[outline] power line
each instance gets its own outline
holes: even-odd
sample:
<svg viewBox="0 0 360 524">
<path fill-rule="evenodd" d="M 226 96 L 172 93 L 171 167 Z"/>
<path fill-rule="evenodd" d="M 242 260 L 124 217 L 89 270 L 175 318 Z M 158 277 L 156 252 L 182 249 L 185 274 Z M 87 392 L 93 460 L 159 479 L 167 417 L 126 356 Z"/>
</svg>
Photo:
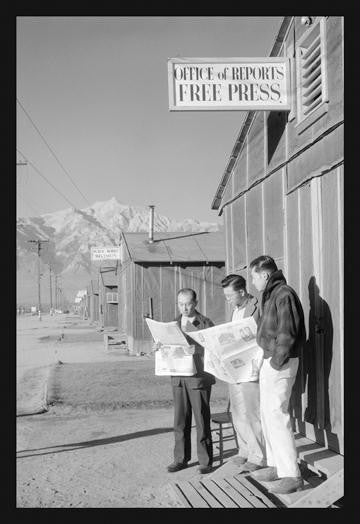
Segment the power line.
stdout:
<svg viewBox="0 0 360 524">
<path fill-rule="evenodd" d="M 59 165 L 75 187 L 89 206 L 91 207 L 91 204 L 81 191 L 63 165 L 58 158 L 54 151 L 45 138 L 23 105 L 17 97 L 17 102 L 35 129 L 46 145 L 47 147 L 54 157 Z M 64 198 L 73 208 L 77 209 L 77 206 L 73 205 L 68 199 L 47 180 L 45 176 L 40 173 L 33 163 L 29 162 L 23 154 L 18 150 L 18 151 L 23 157 L 38 173 L 41 176 Z M 99 223 L 104 227 L 109 238 L 116 246 L 116 241 L 112 238 L 108 232 L 108 226 L 101 221 L 97 215 L 96 217 Z M 17 163 L 17 165 L 27 165 L 24 163 Z"/>
<path fill-rule="evenodd" d="M 28 158 L 18 149 L 17 150 L 34 170 L 47 182 L 50 186 L 68 202 L 71 206 L 72 207 L 76 209 L 76 206 L 61 192 L 50 182 Z"/>
<path fill-rule="evenodd" d="M 22 156 L 26 161 L 44 180 L 59 194 L 70 204 L 72 208 L 77 209 L 77 207 L 61 192 L 50 182 L 28 158 L 17 148 L 18 153 L 22 155 Z M 98 222 L 99 222 L 99 226 L 98 227 L 102 226 L 105 230 L 105 233 L 108 237 L 111 242 L 115 245 L 117 245 L 116 241 L 110 236 L 109 227 L 105 224 L 95 215 Z"/>
<path fill-rule="evenodd" d="M 52 154 L 59 165 L 63 171 L 70 180 L 74 186 L 81 195 L 88 205 L 92 205 L 89 201 L 84 195 L 74 181 L 57 156 L 54 151 L 45 138 L 38 128 L 29 114 L 26 110 L 23 105 L 19 100 L 17 97 L 17 102 L 35 129 L 46 145 L 49 150 Z"/>
</svg>

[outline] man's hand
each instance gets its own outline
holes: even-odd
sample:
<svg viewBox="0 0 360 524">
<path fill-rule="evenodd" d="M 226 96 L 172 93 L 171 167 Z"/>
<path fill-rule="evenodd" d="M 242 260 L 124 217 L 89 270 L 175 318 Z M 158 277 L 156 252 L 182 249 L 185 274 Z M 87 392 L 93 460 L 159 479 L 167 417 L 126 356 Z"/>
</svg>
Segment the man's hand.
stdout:
<svg viewBox="0 0 360 524">
<path fill-rule="evenodd" d="M 184 346 L 183 349 L 184 349 L 184 353 L 187 355 L 194 355 L 195 351 L 195 345 L 191 345 L 188 347 Z"/>
<path fill-rule="evenodd" d="M 157 341 L 153 343 L 152 348 L 152 352 L 155 352 L 159 350 L 163 345 L 160 341 Z"/>
</svg>

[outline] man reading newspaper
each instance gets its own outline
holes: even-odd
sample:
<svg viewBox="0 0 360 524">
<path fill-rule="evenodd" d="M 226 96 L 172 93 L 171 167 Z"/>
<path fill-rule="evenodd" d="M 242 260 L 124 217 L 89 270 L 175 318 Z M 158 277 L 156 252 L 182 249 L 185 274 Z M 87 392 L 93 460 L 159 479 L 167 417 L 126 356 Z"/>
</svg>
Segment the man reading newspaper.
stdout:
<svg viewBox="0 0 360 524">
<path fill-rule="evenodd" d="M 191 458 L 191 433 L 192 413 L 194 413 L 197 436 L 197 453 L 200 466 L 198 471 L 202 474 L 209 473 L 212 469 L 213 453 L 210 420 L 210 404 L 211 386 L 216 382 L 213 375 L 204 371 L 204 346 L 190 339 L 186 333 L 215 326 L 212 321 L 197 311 L 197 299 L 196 292 L 189 288 L 183 288 L 178 292 L 177 303 L 180 315 L 176 319 L 177 324 L 194 350 L 193 356 L 194 372 L 193 376 L 172 375 L 171 379 L 174 404 L 174 434 L 175 438 L 174 455 L 174 462 L 168 466 L 168 472 L 174 472 L 186 468 Z M 162 344 L 157 341 L 153 347 L 155 351 L 161 349 Z"/>
<path fill-rule="evenodd" d="M 235 463 L 241 467 L 241 472 L 257 470 L 265 466 L 265 442 L 261 428 L 259 392 L 259 372 L 262 362 L 263 352 L 256 342 L 257 327 L 253 316 L 257 309 L 257 300 L 246 292 L 246 281 L 239 275 L 228 275 L 222 282 L 225 297 L 230 303 L 233 308 L 232 321 L 204 330 L 188 334 L 195 340 L 203 344 L 205 348 L 205 370 L 210 372 L 220 379 L 229 383 L 229 391 L 232 417 L 238 440 L 239 448 L 238 456 L 233 459 Z"/>
</svg>

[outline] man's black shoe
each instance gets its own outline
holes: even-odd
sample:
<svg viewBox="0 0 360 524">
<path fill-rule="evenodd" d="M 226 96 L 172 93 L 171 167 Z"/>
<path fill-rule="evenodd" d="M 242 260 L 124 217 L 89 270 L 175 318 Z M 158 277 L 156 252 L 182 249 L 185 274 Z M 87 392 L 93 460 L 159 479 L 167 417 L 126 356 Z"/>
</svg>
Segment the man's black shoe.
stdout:
<svg viewBox="0 0 360 524">
<path fill-rule="evenodd" d="M 211 465 L 200 465 L 198 468 L 198 472 L 201 474 L 205 474 L 209 473 L 213 471 L 213 469 Z"/>
<path fill-rule="evenodd" d="M 170 464 L 167 468 L 168 472 L 174 472 L 187 468 L 187 462 L 179 463 L 173 462 L 175 463 Z"/>
</svg>

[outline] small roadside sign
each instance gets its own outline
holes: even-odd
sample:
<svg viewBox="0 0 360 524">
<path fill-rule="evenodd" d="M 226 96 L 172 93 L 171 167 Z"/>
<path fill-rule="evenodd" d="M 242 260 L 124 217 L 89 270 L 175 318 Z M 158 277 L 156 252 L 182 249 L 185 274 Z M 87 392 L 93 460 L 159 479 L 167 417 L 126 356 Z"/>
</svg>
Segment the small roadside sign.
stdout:
<svg viewBox="0 0 360 524">
<path fill-rule="evenodd" d="M 120 259 L 120 247 L 118 246 L 108 246 L 106 247 L 91 247 L 91 260 L 97 261 L 106 260 L 116 260 Z"/>
</svg>

